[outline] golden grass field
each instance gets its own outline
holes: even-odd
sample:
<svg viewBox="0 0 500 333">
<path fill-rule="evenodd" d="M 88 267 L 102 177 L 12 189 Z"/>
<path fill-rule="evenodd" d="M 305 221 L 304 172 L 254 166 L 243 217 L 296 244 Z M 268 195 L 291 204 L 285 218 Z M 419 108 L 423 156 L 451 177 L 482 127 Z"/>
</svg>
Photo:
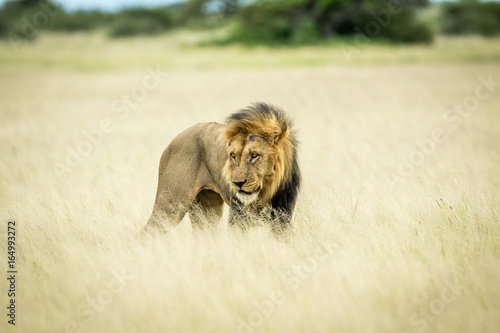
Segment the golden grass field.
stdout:
<svg viewBox="0 0 500 333">
<path fill-rule="evenodd" d="M 500 85 L 486 81 L 500 82 L 500 44 L 497 39 L 439 39 L 433 46 L 366 46 L 348 63 L 339 46 L 290 49 L 197 47 L 176 36 L 110 41 L 100 35 L 47 35 L 14 53 L 7 42 L 0 43 L 0 168 L 1 272 L 7 276 L 7 222 L 16 220 L 16 327 L 7 324 L 8 280 L 1 278 L 1 332 L 462 332 L 500 332 Z M 243 234 L 228 228 L 225 220 L 216 229 L 193 234 L 188 217 L 168 235 L 154 237 L 140 234 L 151 212 L 156 191 L 158 161 L 163 150 L 178 133 L 197 122 L 223 121 L 228 114 L 255 101 L 263 101 L 282 106 L 295 120 L 301 142 L 300 159 L 304 182 L 296 210 L 294 233 L 289 242 L 276 240 L 265 227 L 257 227 Z M 79 149 L 88 156 L 67 153 Z M 163 72 L 152 77 L 151 68 Z"/>
</svg>

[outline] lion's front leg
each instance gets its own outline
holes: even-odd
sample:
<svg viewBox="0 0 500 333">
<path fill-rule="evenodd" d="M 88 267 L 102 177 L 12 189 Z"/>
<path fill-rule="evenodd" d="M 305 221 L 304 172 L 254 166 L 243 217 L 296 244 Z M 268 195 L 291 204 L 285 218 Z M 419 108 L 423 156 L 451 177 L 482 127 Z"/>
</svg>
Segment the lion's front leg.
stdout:
<svg viewBox="0 0 500 333">
<path fill-rule="evenodd" d="M 231 200 L 229 218 L 229 222 L 228 222 L 230 226 L 239 227 L 244 230 L 248 229 L 249 227 L 254 226 L 260 225 L 264 222 L 268 220 L 269 215 L 267 214 L 268 209 L 260 204 L 256 203 L 250 205 L 246 205 L 242 203 L 235 197 Z"/>
<path fill-rule="evenodd" d="M 292 221 L 291 214 L 287 213 L 286 211 L 273 209 L 268 206 L 256 204 L 252 205 L 245 205 L 239 202 L 237 198 L 233 198 L 230 205 L 229 226 L 238 227 L 245 230 L 252 226 L 261 225 L 265 224 L 269 225 L 273 234 L 279 238 L 287 238 L 291 233 Z"/>
</svg>

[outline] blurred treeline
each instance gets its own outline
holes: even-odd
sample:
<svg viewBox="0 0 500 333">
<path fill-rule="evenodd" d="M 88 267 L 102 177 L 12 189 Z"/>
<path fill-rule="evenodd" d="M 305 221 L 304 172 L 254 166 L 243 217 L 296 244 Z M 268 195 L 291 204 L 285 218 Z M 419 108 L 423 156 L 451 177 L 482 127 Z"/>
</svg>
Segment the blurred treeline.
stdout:
<svg viewBox="0 0 500 333">
<path fill-rule="evenodd" d="M 370 38 L 392 42 L 413 43 L 431 42 L 435 33 L 454 34 L 480 34 L 486 36 L 500 35 L 500 3 L 468 0 L 431 5 L 428 0 L 250 0 L 188 0 L 165 6 L 152 8 L 128 8 L 115 12 L 105 12 L 93 10 L 66 11 L 52 0 L 19 0 L 5 2 L 0 9 L 0 38 L 35 39 L 41 32 L 50 30 L 68 32 L 103 30 L 111 37 L 121 37 L 158 34 L 177 28 L 206 29 L 223 29 L 226 33 L 217 39 L 216 43 L 277 44 L 310 44 L 333 40 L 337 37 L 365 35 Z"/>
</svg>

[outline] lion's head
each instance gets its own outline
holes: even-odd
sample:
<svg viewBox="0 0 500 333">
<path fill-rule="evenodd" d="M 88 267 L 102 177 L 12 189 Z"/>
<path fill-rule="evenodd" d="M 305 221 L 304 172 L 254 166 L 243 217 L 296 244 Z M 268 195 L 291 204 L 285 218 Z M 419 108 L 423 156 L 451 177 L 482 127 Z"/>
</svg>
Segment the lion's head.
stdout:
<svg viewBox="0 0 500 333">
<path fill-rule="evenodd" d="M 258 103 L 231 115 L 227 120 L 227 125 L 224 133 L 227 140 L 227 153 L 228 159 L 226 163 L 224 172 L 227 179 L 236 193 L 236 197 L 244 204 L 248 205 L 259 199 L 264 203 L 268 203 L 283 185 L 291 180 L 295 160 L 297 142 L 294 133 L 291 128 L 291 122 L 282 110 L 276 107 L 262 103 Z"/>
</svg>

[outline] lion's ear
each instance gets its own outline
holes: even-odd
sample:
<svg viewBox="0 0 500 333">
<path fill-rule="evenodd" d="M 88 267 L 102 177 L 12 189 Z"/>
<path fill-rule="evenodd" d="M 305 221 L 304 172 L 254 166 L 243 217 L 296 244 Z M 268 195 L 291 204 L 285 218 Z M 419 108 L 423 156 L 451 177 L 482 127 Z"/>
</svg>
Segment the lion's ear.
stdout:
<svg viewBox="0 0 500 333">
<path fill-rule="evenodd" d="M 273 143 L 276 144 L 277 144 L 283 140 L 288 138 L 289 132 L 289 128 L 287 124 L 283 124 L 281 127 L 281 131 L 274 137 Z"/>
</svg>

